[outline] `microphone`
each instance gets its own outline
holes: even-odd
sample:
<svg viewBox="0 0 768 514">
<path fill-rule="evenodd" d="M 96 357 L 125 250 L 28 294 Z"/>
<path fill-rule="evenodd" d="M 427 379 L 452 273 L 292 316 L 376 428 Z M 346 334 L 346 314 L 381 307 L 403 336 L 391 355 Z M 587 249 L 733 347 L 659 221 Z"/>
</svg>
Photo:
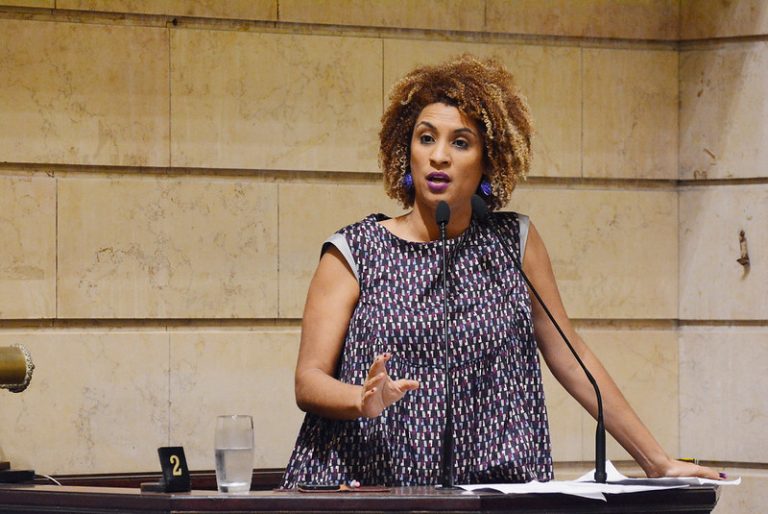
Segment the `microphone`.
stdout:
<svg viewBox="0 0 768 514">
<path fill-rule="evenodd" d="M 436 224 L 440 227 L 441 233 L 441 240 L 445 240 L 445 228 L 449 221 L 451 213 L 449 205 L 444 201 L 440 201 L 437 206 L 436 211 L 435 218 Z"/>
<path fill-rule="evenodd" d="M 580 357 L 531 282 L 523 270 L 521 265 L 516 256 L 512 253 L 499 235 L 492 223 L 486 224 L 496 236 L 503 250 L 512 260 L 516 269 L 518 270 L 540 304 L 550 320 L 584 372 L 588 380 L 594 389 L 597 402 L 597 422 L 595 438 L 596 443 L 595 470 L 594 479 L 596 483 L 605 483 L 607 478 L 605 467 L 606 444 L 605 439 L 606 435 L 604 420 L 602 398 L 598 384 Z M 480 223 L 488 223 L 489 211 L 485 201 L 477 195 L 473 195 L 471 202 L 473 214 Z"/>
<path fill-rule="evenodd" d="M 444 201 L 440 201 L 436 207 L 435 220 L 440 230 L 440 236 L 442 252 L 443 328 L 444 347 L 446 422 L 443 434 L 442 471 L 442 487 L 446 489 L 454 489 L 454 479 L 453 475 L 454 455 L 453 413 L 452 404 L 452 392 L 449 361 L 450 348 L 448 330 L 447 281 L 446 227 L 450 218 L 450 206 Z"/>
</svg>

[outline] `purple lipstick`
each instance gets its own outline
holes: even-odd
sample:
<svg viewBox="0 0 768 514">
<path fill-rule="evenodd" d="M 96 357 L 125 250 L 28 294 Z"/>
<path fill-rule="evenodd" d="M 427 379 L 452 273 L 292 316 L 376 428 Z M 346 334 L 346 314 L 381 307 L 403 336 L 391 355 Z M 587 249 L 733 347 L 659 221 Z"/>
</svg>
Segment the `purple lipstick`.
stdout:
<svg viewBox="0 0 768 514">
<path fill-rule="evenodd" d="M 447 174 L 440 172 L 433 172 L 427 175 L 427 184 L 429 189 L 432 193 L 437 194 L 442 193 L 446 191 L 450 183 L 450 178 Z"/>
</svg>

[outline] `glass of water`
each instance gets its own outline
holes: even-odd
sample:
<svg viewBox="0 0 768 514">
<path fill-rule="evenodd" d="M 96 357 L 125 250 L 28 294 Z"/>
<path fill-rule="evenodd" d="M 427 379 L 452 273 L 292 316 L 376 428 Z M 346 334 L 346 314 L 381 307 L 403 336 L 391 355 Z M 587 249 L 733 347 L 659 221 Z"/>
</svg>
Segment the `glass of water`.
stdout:
<svg viewBox="0 0 768 514">
<path fill-rule="evenodd" d="M 252 417 L 247 415 L 226 415 L 217 417 L 215 436 L 215 468 L 217 484 L 219 492 L 228 493 L 248 493 L 250 489 L 253 468 L 254 450 L 254 434 Z"/>
</svg>

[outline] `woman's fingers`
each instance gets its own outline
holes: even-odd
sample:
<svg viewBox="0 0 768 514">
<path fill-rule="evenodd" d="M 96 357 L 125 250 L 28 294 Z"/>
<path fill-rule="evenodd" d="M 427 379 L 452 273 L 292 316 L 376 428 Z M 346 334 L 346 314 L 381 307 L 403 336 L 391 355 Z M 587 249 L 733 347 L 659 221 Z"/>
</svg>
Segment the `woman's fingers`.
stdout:
<svg viewBox="0 0 768 514">
<path fill-rule="evenodd" d="M 376 385 L 382 382 L 386 376 L 387 373 L 381 372 L 374 376 L 370 376 L 366 381 L 363 386 L 364 391 L 368 391 L 376 387 Z"/>
<path fill-rule="evenodd" d="M 386 362 L 391 358 L 391 354 L 387 353 L 379 355 L 375 357 L 373 362 L 370 367 L 368 373 L 368 379 L 382 372 L 386 372 Z"/>
<path fill-rule="evenodd" d="M 361 397 L 361 407 L 364 414 L 368 417 L 378 416 L 382 411 L 393 403 L 399 400 L 408 392 L 419 388 L 419 381 L 407 379 L 393 380 L 389 377 L 385 364 L 391 359 L 391 353 L 385 353 L 375 357 L 362 388 Z"/>
<path fill-rule="evenodd" d="M 395 380 L 395 385 L 398 389 L 404 393 L 410 391 L 418 389 L 420 385 L 418 381 L 414 380 L 406 379 L 401 379 L 396 381 Z"/>
<path fill-rule="evenodd" d="M 367 401 L 369 401 L 374 394 L 376 394 L 376 389 L 374 386 L 373 388 L 365 390 L 366 389 L 363 390 L 362 397 L 362 404 L 365 405 Z"/>
<path fill-rule="evenodd" d="M 702 466 L 697 466 L 695 476 L 703 478 L 706 478 L 714 480 L 724 479 L 725 478 L 722 473 L 717 472 L 712 469 L 708 467 Z"/>
<path fill-rule="evenodd" d="M 672 461 L 664 473 L 665 476 L 674 477 L 698 477 L 716 480 L 725 478 L 723 475 L 708 467 L 698 465 L 693 463 L 675 460 Z"/>
</svg>

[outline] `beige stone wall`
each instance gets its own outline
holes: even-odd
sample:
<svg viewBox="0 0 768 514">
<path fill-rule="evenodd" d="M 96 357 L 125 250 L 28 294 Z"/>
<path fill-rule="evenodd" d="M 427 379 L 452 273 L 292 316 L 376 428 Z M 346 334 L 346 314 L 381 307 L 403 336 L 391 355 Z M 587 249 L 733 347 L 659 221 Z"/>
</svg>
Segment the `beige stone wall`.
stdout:
<svg viewBox="0 0 768 514">
<path fill-rule="evenodd" d="M 768 89 L 768 3 L 758 0 L 741 0 L 732 2 L 683 0 L 681 7 L 680 84 L 680 320 L 680 439 L 682 452 L 712 461 L 732 462 L 734 467 L 728 471 L 746 478 L 739 490 L 724 490 L 717 513 L 763 512 L 768 501 L 765 465 L 768 459 L 765 430 L 768 407 L 768 264 L 768 167 L 768 103 L 764 92 Z M 740 232 L 744 231 L 750 264 L 748 268 L 736 261 L 741 257 Z"/>
<path fill-rule="evenodd" d="M 537 129 L 532 177 L 515 194 L 509 208 L 530 214 L 547 243 L 567 309 L 644 419 L 672 455 L 689 452 L 718 461 L 765 462 L 765 456 L 748 458 L 728 447 L 707 454 L 698 442 L 721 435 L 710 432 L 689 372 L 700 356 L 718 362 L 705 346 L 732 348 L 746 340 L 760 352 L 766 273 L 759 256 L 765 240 L 764 134 L 765 42 L 706 39 L 765 33 L 765 18 L 743 15 L 753 2 L 738 2 L 743 23 L 714 30 L 718 18 L 694 2 L 671 0 L 515 0 L 401 0 L 289 0 L 165 1 L 149 0 L 0 0 L 0 329 L 0 344 L 23 343 L 29 347 L 39 368 L 28 392 L 2 396 L 0 454 L 18 467 L 30 466 L 45 474 L 155 470 L 157 445 L 184 444 L 191 469 L 212 469 L 212 422 L 217 413 L 253 413 L 257 423 L 258 467 L 284 467 L 302 416 L 293 403 L 292 380 L 304 295 L 324 237 L 374 210 L 396 215 L 401 210 L 383 195 L 376 162 L 378 122 L 389 86 L 408 68 L 465 52 L 497 57 L 513 70 L 532 107 Z M 593 454 L 593 423 L 547 374 L 547 392 L 557 461 L 589 461 Z M 731 269 L 735 221 L 743 219 L 754 258 L 747 278 Z M 752 301 L 722 299 L 726 287 L 742 288 Z M 611 441 L 609 456 L 620 461 L 629 457 Z M 712 319 L 751 324 L 708 327 Z M 757 367 L 757 354 L 733 365 Z M 740 386 L 717 392 L 739 398 Z M 718 161 L 698 149 L 702 140 Z M 744 435 L 756 433 L 758 417 Z M 755 403 L 745 397 L 740 412 Z"/>
</svg>

